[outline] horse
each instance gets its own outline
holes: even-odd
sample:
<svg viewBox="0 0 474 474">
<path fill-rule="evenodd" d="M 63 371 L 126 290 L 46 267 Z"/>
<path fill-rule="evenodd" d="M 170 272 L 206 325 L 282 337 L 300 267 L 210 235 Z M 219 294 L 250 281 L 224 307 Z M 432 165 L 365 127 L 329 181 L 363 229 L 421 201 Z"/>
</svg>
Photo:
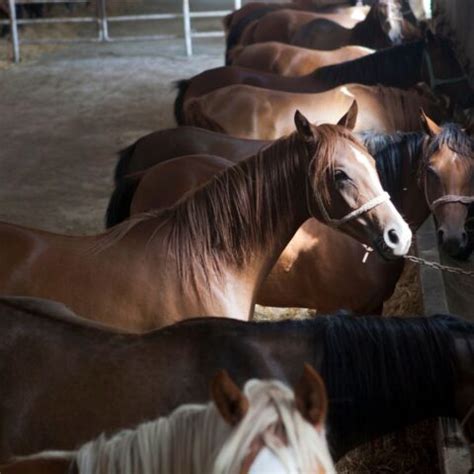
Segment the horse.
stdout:
<svg viewBox="0 0 474 474">
<path fill-rule="evenodd" d="M 415 232 L 432 211 L 437 222 L 438 239 L 442 249 L 451 256 L 467 258 L 471 252 L 465 227 L 469 203 L 474 201 L 474 141 L 456 124 L 447 124 L 441 127 L 422 113 L 423 132 L 381 135 L 367 132 L 360 136 L 375 160 L 384 189 L 389 192 L 397 208 Z M 387 262 L 372 254 L 362 265 L 367 250 L 351 238 L 337 234 L 332 228 L 310 219 L 297 232 L 285 249 L 263 284 L 256 298 L 258 304 L 280 307 L 306 307 L 329 313 L 344 307 L 358 314 L 382 313 L 383 302 L 392 295 L 403 268 L 403 262 Z M 107 213 L 107 225 L 114 225 L 133 214 L 168 206 L 179 199 L 184 192 L 210 179 L 216 173 L 233 165 L 238 159 L 216 161 L 213 157 L 205 157 L 193 155 L 162 162 L 137 177 L 132 176 L 117 187 L 112 196 Z M 351 280 L 346 282 L 343 268 L 351 268 Z M 168 184 L 180 182 L 180 189 Z"/>
<path fill-rule="evenodd" d="M 234 167 L 228 169 L 167 210 L 145 213 L 98 236 L 77 237 L 65 236 L 3 223 L 0 227 L 1 253 L 0 294 L 44 297 L 63 302 L 83 316 L 132 331 L 144 331 L 188 318 L 209 314 L 248 319 L 253 313 L 255 293 L 288 242 L 303 222 L 312 215 L 372 246 L 388 259 L 401 257 L 407 253 L 413 234 L 383 191 L 375 169 L 375 162 L 349 130 L 356 118 L 355 104 L 341 120 L 341 125 L 312 126 L 301 113 L 295 114 L 296 131 Z"/>
<path fill-rule="evenodd" d="M 121 474 L 132 472 L 179 473 L 184 474 L 202 472 L 219 474 L 224 473 L 236 473 L 249 474 L 261 472 L 283 473 L 294 472 L 311 472 L 323 474 L 335 474 L 335 468 L 328 449 L 324 426 L 328 403 L 324 383 L 320 376 L 307 364 L 301 377 L 293 391 L 278 380 L 265 381 L 253 379 L 246 382 L 242 391 L 224 370 L 218 372 L 213 378 L 210 385 L 211 402 L 204 404 L 185 404 L 174 410 L 169 416 L 140 424 L 136 429 L 123 430 L 108 439 L 103 435 L 71 452 L 45 452 L 18 459 L 0 468 L 3 474 L 27 474 L 46 466 L 61 473 L 92 474 L 104 474 L 109 471 L 105 466 L 114 466 L 114 472 Z"/>
<path fill-rule="evenodd" d="M 301 110 L 312 123 L 336 123 L 338 119 L 347 109 L 354 100 L 359 104 L 360 112 L 357 116 L 354 130 L 358 132 L 368 130 L 386 133 L 393 131 L 415 131 L 420 129 L 419 112 L 421 107 L 438 121 L 442 120 L 445 115 L 445 109 L 429 92 L 421 88 L 405 90 L 379 86 L 368 86 L 356 84 L 349 84 L 316 94 L 300 93 L 292 93 L 266 89 L 245 85 L 231 85 L 187 101 L 184 106 L 183 112 L 184 124 L 196 126 L 246 139 L 273 140 L 291 133 L 294 127 L 291 117 L 295 110 Z"/>
<path fill-rule="evenodd" d="M 352 28 L 346 28 L 337 23 L 324 19 L 316 19 L 303 25 L 295 31 L 288 43 L 293 45 L 323 50 L 332 50 L 349 44 L 363 46 L 375 49 L 380 49 L 419 39 L 424 31 L 408 19 L 405 19 L 400 5 L 390 1 L 379 1 L 373 5 L 364 21 L 358 23 Z M 252 39 L 256 36 L 254 31 L 248 34 Z"/>
<path fill-rule="evenodd" d="M 353 60 L 372 54 L 375 50 L 359 46 L 346 46 L 330 52 L 307 49 L 276 42 L 266 42 L 262 43 L 256 43 L 251 45 L 235 47 L 231 52 L 230 59 L 232 66 L 237 66 L 284 76 L 302 76 L 307 75 L 322 67 Z"/>
<path fill-rule="evenodd" d="M 359 17 L 364 18 L 368 11 L 365 7 L 348 8 L 347 5 L 341 6 L 328 6 L 322 7 L 315 5 L 297 5 L 293 3 L 281 4 L 269 4 L 262 2 L 251 2 L 244 5 L 239 9 L 224 17 L 223 24 L 226 35 L 226 64 L 228 64 L 228 54 L 234 47 L 238 45 L 243 31 L 251 24 L 260 19 L 267 14 L 276 11 L 283 9 L 287 9 L 307 11 L 323 13 L 335 13 L 346 14 L 343 16 Z"/>
<path fill-rule="evenodd" d="M 0 377 L 2 384 L 0 395 L 0 462 L 6 462 L 14 456 L 22 456 L 48 450 L 71 450 L 104 432 L 108 435 L 169 413 L 184 403 L 206 403 L 209 399 L 208 382 L 219 369 L 225 369 L 240 388 L 249 378 L 278 379 L 292 388 L 299 381 L 303 364 L 307 363 L 320 373 L 327 387 L 329 405 L 326 425 L 331 455 L 337 460 L 352 448 L 390 432 L 434 416 L 452 416 L 462 421 L 469 440 L 474 440 L 474 418 L 467 416 L 474 402 L 474 324 L 446 316 L 406 318 L 353 317 L 346 314 L 316 317 L 310 320 L 289 320 L 277 322 L 248 322 L 219 318 L 203 318 L 185 321 L 144 335 L 121 334 L 73 315 L 57 303 L 3 297 L 0 301 Z"/>
<path fill-rule="evenodd" d="M 432 91 L 446 96 L 454 103 L 464 108 L 474 106 L 474 94 L 462 67 L 457 59 L 450 41 L 427 32 L 426 39 L 374 53 L 359 59 L 317 69 L 311 73 L 300 77 L 286 77 L 239 67 L 222 67 L 208 70 L 189 79 L 177 81 L 178 93 L 175 103 L 175 117 L 178 124 L 184 125 L 183 111 L 188 101 L 230 85 L 243 85 L 294 93 L 312 93 L 323 92 L 344 84 L 355 83 L 369 85 L 381 85 L 407 89 L 421 82 L 428 84 Z M 256 91 L 260 95 L 263 91 Z"/>
</svg>

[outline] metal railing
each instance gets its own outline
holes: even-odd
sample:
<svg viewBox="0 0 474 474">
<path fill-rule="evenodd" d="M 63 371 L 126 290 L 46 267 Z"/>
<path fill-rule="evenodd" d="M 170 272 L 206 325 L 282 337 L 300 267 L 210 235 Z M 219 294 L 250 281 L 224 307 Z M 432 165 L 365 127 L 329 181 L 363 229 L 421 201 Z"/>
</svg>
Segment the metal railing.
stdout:
<svg viewBox="0 0 474 474">
<path fill-rule="evenodd" d="M 20 44 L 49 44 L 54 43 L 59 44 L 91 42 L 132 41 L 139 41 L 158 40 L 181 37 L 181 35 L 173 34 L 126 36 L 111 36 L 108 23 L 164 20 L 183 19 L 183 36 L 187 55 L 192 57 L 193 51 L 192 38 L 213 37 L 223 36 L 223 31 L 214 31 L 192 32 L 191 22 L 192 18 L 206 18 L 221 17 L 231 12 L 230 10 L 203 11 L 191 12 L 189 0 L 182 0 L 182 8 L 180 13 L 166 13 L 110 16 L 107 12 L 107 0 L 96 0 L 96 16 L 46 18 L 24 19 L 18 19 L 16 15 L 16 5 L 37 3 L 41 4 L 62 3 L 86 3 L 88 0 L 8 0 L 10 19 L 0 21 L 0 24 L 9 24 L 11 31 L 12 57 L 14 62 L 20 62 Z M 18 25 L 45 24 L 58 24 L 61 23 L 82 23 L 95 24 L 97 28 L 97 35 L 92 37 L 64 39 L 44 38 L 32 40 L 20 40 Z M 241 7 L 241 0 L 233 0 L 234 8 L 237 9 Z"/>
</svg>

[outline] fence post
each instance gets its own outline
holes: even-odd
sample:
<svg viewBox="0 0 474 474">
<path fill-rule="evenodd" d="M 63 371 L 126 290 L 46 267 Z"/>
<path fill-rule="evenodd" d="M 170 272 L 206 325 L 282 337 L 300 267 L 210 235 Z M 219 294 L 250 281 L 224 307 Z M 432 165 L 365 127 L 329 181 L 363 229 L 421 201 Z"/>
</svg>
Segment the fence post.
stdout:
<svg viewBox="0 0 474 474">
<path fill-rule="evenodd" d="M 106 0 L 97 0 L 97 8 L 99 27 L 99 41 L 109 41 L 108 26 L 107 15 L 106 4 Z"/>
<path fill-rule="evenodd" d="M 193 55 L 192 44 L 192 38 L 190 12 L 189 0 L 183 0 L 183 16 L 184 36 L 185 40 L 186 52 L 187 56 L 189 57 Z"/>
<path fill-rule="evenodd" d="M 12 53 L 14 62 L 17 63 L 20 61 L 20 49 L 19 42 L 18 27 L 16 13 L 16 7 L 15 0 L 9 0 L 10 18 L 11 37 L 12 47 Z"/>
</svg>

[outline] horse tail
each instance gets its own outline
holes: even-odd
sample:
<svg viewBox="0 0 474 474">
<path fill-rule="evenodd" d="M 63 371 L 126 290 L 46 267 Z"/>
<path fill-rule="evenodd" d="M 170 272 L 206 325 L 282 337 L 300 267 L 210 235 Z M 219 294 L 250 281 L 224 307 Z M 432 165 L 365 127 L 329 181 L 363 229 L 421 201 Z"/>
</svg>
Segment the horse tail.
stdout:
<svg viewBox="0 0 474 474">
<path fill-rule="evenodd" d="M 132 157 L 135 151 L 138 141 L 137 141 L 125 148 L 119 151 L 118 154 L 119 158 L 116 165 L 114 172 L 114 180 L 116 185 L 122 181 L 129 173 L 129 165 Z"/>
<path fill-rule="evenodd" d="M 279 8 L 279 5 L 268 5 L 251 11 L 249 14 L 244 17 L 233 26 L 229 29 L 228 34 L 226 40 L 226 50 L 225 65 L 230 65 L 229 58 L 229 53 L 234 47 L 238 45 L 240 39 L 243 32 L 249 24 L 259 19 L 268 13 Z"/>
<path fill-rule="evenodd" d="M 226 130 L 218 123 L 214 120 L 206 116 L 198 99 L 195 98 L 190 100 L 187 105 L 186 110 L 187 122 L 192 125 L 198 127 L 204 128 L 209 130 L 226 134 Z"/>
<path fill-rule="evenodd" d="M 244 45 L 237 45 L 227 52 L 227 58 L 226 58 L 229 62 L 230 65 L 234 63 L 237 59 L 240 54 L 241 54 L 245 47 Z"/>
<path fill-rule="evenodd" d="M 190 79 L 183 79 L 175 82 L 174 84 L 178 92 L 177 96 L 174 103 L 174 114 L 177 125 L 185 125 L 183 110 L 184 102 L 184 97 L 191 81 Z"/>
<path fill-rule="evenodd" d="M 122 179 L 116 186 L 109 201 L 106 212 L 105 221 L 106 228 L 112 227 L 122 222 L 130 216 L 130 208 L 133 197 L 144 173 L 136 173 Z"/>
</svg>

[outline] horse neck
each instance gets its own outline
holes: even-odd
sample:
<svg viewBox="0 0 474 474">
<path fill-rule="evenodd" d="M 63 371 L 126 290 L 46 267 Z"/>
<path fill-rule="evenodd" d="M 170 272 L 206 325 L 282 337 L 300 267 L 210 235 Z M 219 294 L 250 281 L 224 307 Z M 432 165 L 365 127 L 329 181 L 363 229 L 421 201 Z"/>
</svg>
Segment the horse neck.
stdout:
<svg viewBox="0 0 474 474">
<path fill-rule="evenodd" d="M 354 447 L 406 426 L 437 416 L 454 416 L 455 375 L 453 368 L 455 361 L 454 339 L 440 318 L 415 318 L 408 323 L 400 318 L 392 318 L 388 321 L 359 317 L 358 322 L 344 317 L 333 317 L 328 322 L 324 340 L 324 354 L 321 373 L 326 382 L 331 406 L 329 411 L 328 432 L 334 455 L 337 459 Z"/>
<path fill-rule="evenodd" d="M 202 277 L 208 279 L 213 274 L 219 277 L 226 275 L 245 275 L 245 285 L 253 285 L 264 278 L 276 261 L 279 255 L 301 224 L 309 217 L 305 192 L 307 187 L 309 159 L 305 146 L 295 133 L 288 137 L 278 140 L 265 149 L 227 169 L 164 214 L 158 216 L 158 220 L 165 218 L 168 236 L 168 251 L 176 257 L 178 274 L 185 279 L 190 276 L 195 280 Z"/>
<path fill-rule="evenodd" d="M 380 85 L 404 88 L 415 85 L 422 80 L 420 64 L 425 43 L 420 41 L 385 49 L 357 59 L 339 64 L 323 67 L 311 73 L 313 82 L 327 84 L 333 87 L 349 83 L 358 83 L 368 85 Z"/>
</svg>

